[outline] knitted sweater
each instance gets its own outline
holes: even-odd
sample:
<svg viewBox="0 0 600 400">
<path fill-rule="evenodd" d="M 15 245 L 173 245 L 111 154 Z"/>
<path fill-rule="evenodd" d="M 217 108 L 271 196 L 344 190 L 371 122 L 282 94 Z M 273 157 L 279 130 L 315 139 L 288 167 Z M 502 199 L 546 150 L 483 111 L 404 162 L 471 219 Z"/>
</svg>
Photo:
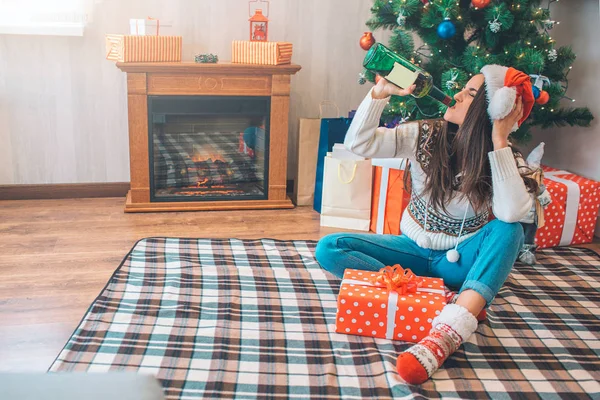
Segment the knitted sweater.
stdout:
<svg viewBox="0 0 600 400">
<path fill-rule="evenodd" d="M 431 240 L 431 250 L 447 250 L 474 235 L 487 223 L 489 216 L 487 211 L 477 214 L 466 198 L 455 192 L 446 206 L 447 212 L 437 210 L 430 205 L 428 196 L 423 193 L 426 177 L 423 167 L 428 161 L 427 150 L 433 136 L 421 135 L 421 143 L 419 143 L 419 131 L 433 132 L 434 125 L 440 121 L 415 122 L 403 124 L 393 129 L 378 127 L 381 115 L 389 99 L 373 99 L 370 92 L 359 107 L 346 136 L 344 144 L 353 153 L 370 158 L 407 158 L 411 160 L 412 191 L 411 200 L 403 215 L 401 222 L 401 232 L 416 242 L 420 235 L 426 234 Z M 517 162 L 511 149 L 507 147 L 488 153 L 491 166 L 493 188 L 492 203 L 492 211 L 497 219 L 508 223 L 519 222 L 530 210 L 533 201 L 518 170 Z M 458 234 L 466 212 L 466 217 L 462 235 Z M 424 231 L 425 219 L 427 227 Z"/>
</svg>

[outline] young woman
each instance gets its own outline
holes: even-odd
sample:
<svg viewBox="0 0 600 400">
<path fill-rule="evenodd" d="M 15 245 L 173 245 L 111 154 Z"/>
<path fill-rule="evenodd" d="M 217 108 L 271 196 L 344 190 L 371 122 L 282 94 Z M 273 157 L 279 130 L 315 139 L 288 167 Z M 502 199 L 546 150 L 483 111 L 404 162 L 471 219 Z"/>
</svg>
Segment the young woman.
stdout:
<svg viewBox="0 0 600 400">
<path fill-rule="evenodd" d="M 317 244 L 316 257 L 321 266 L 341 278 L 346 267 L 376 271 L 386 266 L 398 264 L 413 271 L 416 275 L 442 278 L 447 286 L 460 292 L 433 321 L 429 336 L 400 355 L 397 362 L 398 373 L 408 383 L 419 384 L 427 380 L 442 364 L 477 328 L 477 316 L 491 303 L 509 274 L 523 242 L 523 230 L 519 222 L 531 208 L 537 183 L 520 168 L 524 163 L 519 154 L 510 147 L 509 136 L 529 115 L 534 102 L 529 76 L 512 68 L 488 64 L 468 82 L 462 91 L 455 95 L 456 105 L 445 111 L 444 120 L 420 121 L 401 125 L 394 130 L 378 127 L 381 114 L 391 95 L 407 96 L 415 89 L 402 90 L 382 78 L 361 103 L 345 140 L 346 147 L 355 153 L 369 158 L 410 158 L 412 198 L 401 220 L 402 236 L 340 233 L 326 236 Z M 497 219 L 488 223 L 490 210 Z"/>
</svg>

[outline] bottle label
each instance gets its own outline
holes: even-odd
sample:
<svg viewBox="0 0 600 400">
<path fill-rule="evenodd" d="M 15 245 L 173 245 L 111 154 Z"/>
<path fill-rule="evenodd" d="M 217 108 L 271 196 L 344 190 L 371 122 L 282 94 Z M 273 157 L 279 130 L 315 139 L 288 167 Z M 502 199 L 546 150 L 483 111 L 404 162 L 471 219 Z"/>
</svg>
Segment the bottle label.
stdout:
<svg viewBox="0 0 600 400">
<path fill-rule="evenodd" d="M 410 87 L 417 79 L 419 73 L 415 71 L 412 71 L 409 69 L 396 62 L 393 68 L 389 74 L 385 78 L 389 81 L 400 87 L 405 89 Z"/>
<path fill-rule="evenodd" d="M 450 96 L 446 96 L 441 102 L 445 105 L 449 107 L 452 107 L 454 105 L 454 101 Z"/>
</svg>

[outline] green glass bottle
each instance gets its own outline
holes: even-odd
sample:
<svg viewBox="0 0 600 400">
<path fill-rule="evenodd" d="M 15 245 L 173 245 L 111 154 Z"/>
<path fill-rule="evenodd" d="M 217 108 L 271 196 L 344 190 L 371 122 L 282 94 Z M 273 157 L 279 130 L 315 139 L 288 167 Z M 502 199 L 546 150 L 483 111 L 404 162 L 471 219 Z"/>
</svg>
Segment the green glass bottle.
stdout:
<svg viewBox="0 0 600 400">
<path fill-rule="evenodd" d="M 429 73 L 414 65 L 385 46 L 379 43 L 375 43 L 369 50 L 364 60 L 363 65 L 366 69 L 378 74 L 397 86 L 404 88 L 410 87 L 413 83 L 417 86 L 411 95 L 417 98 L 421 98 L 428 95 L 434 99 L 448 106 L 454 105 L 455 101 L 441 90 L 433 85 L 433 78 Z"/>
</svg>

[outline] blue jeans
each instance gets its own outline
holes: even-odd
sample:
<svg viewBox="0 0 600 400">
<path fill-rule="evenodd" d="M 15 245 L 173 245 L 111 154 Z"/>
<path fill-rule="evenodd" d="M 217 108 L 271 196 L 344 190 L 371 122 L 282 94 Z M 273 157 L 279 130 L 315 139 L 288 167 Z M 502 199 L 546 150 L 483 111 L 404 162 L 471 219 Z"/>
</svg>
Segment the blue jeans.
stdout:
<svg viewBox="0 0 600 400">
<path fill-rule="evenodd" d="M 326 236 L 319 241 L 316 250 L 316 259 L 324 269 L 341 278 L 346 268 L 377 271 L 384 267 L 399 264 L 404 268 L 410 268 L 415 274 L 422 276 L 442 278 L 446 286 L 461 292 L 470 289 L 480 294 L 486 301 L 486 307 L 490 305 L 508 276 L 516 260 L 524 239 L 523 229 L 520 223 L 505 223 L 498 220 L 493 220 L 484 226 L 478 233 L 458 245 L 460 256 L 458 263 L 451 263 L 446 258 L 446 251 L 440 251 L 420 248 L 414 241 L 405 236 L 339 233 Z"/>
</svg>

